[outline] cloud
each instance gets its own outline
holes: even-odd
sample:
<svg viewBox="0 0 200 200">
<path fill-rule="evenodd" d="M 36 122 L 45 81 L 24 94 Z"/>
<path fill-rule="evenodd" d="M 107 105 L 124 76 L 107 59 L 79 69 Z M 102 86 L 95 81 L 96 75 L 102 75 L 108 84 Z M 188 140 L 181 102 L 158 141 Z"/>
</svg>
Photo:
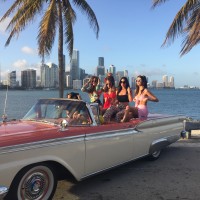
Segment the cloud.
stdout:
<svg viewBox="0 0 200 200">
<path fill-rule="evenodd" d="M 36 54 L 36 51 L 33 49 L 27 46 L 25 46 L 21 48 L 21 51 L 26 54 L 32 55 Z"/>
<path fill-rule="evenodd" d="M 145 70 L 143 69 L 134 71 L 133 74 L 135 77 L 139 75 L 144 75 L 148 77 L 163 76 L 165 74 L 167 74 L 167 72 L 159 68 L 149 69 L 145 68 Z"/>
<path fill-rule="evenodd" d="M 28 68 L 28 64 L 26 60 L 24 59 L 20 60 L 18 60 L 13 63 L 12 66 L 17 69 L 19 70 L 23 70 L 27 68 Z"/>
</svg>

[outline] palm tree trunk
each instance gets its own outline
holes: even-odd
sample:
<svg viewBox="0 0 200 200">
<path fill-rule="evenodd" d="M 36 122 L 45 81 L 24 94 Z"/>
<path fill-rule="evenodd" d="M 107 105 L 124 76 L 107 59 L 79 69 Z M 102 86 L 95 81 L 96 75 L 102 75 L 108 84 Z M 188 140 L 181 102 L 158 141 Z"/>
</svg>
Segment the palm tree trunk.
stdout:
<svg viewBox="0 0 200 200">
<path fill-rule="evenodd" d="M 58 18 L 59 24 L 59 36 L 58 40 L 59 38 L 58 45 L 58 59 L 59 65 L 58 63 L 59 71 L 59 97 L 62 98 L 63 98 L 64 90 L 64 74 L 63 57 L 64 57 L 63 54 L 63 23 L 61 7 L 61 3 L 60 1 L 56 2 L 58 3 L 58 16 L 59 20 Z"/>
</svg>

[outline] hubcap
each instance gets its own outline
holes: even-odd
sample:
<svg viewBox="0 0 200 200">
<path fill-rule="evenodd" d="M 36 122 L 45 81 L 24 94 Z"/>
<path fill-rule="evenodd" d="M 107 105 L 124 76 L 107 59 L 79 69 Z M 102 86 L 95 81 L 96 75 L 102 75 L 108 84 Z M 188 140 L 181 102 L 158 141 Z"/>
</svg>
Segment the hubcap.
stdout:
<svg viewBox="0 0 200 200">
<path fill-rule="evenodd" d="M 37 172 L 32 172 L 32 173 L 27 175 L 22 183 L 21 188 L 21 198 L 24 199 L 36 200 L 43 199 L 43 198 L 47 192 L 49 187 L 49 177 L 47 173 L 44 172 L 46 171 L 35 171 Z"/>
</svg>

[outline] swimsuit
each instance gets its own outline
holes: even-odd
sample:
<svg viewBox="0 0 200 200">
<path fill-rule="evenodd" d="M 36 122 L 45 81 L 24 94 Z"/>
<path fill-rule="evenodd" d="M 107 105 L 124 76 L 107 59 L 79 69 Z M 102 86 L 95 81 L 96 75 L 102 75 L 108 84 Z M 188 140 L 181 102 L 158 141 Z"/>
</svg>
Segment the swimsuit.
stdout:
<svg viewBox="0 0 200 200">
<path fill-rule="evenodd" d="M 117 97 L 118 102 L 129 102 L 128 95 L 129 94 L 121 95 L 118 94 Z"/>
<path fill-rule="evenodd" d="M 111 92 L 110 94 L 106 92 L 105 91 L 103 95 L 104 97 L 104 102 L 103 107 L 104 109 L 108 109 L 111 105 L 112 100 L 116 98 L 116 94 L 115 91 Z"/>
<path fill-rule="evenodd" d="M 139 97 L 138 94 L 135 98 L 136 102 L 135 100 L 135 107 L 138 108 L 138 118 L 142 119 L 146 119 L 148 115 L 148 110 L 147 105 L 140 105 L 140 101 L 142 101 L 145 97 L 142 93 Z"/>
<path fill-rule="evenodd" d="M 83 86 L 81 89 L 82 92 L 87 92 L 89 94 L 90 102 L 93 103 L 99 103 L 101 106 L 102 104 L 99 98 L 101 94 L 101 89 L 99 85 L 97 85 L 96 88 L 97 89 L 92 92 L 90 91 L 90 87 L 88 87 L 88 88 Z"/>
</svg>

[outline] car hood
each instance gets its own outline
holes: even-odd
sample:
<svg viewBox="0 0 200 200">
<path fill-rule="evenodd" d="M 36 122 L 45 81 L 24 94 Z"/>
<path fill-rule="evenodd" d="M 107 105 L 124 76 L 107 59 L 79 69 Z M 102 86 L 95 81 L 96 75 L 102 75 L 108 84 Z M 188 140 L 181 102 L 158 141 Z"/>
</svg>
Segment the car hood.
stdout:
<svg viewBox="0 0 200 200">
<path fill-rule="evenodd" d="M 53 124 L 37 122 L 38 121 L 24 121 L 18 120 L 20 121 L 6 122 L 0 123 L 0 147 L 13 145 L 23 143 L 32 142 L 40 140 L 55 138 L 55 134 L 59 128 L 60 127 Z"/>
<path fill-rule="evenodd" d="M 0 126 L 0 136 L 9 135 L 11 136 L 25 133 L 31 133 L 37 131 L 47 130 L 50 129 L 55 128 L 55 125 L 53 124 L 37 122 L 38 121 L 24 121 L 18 120 L 20 121 L 7 122 L 1 123 Z"/>
</svg>

